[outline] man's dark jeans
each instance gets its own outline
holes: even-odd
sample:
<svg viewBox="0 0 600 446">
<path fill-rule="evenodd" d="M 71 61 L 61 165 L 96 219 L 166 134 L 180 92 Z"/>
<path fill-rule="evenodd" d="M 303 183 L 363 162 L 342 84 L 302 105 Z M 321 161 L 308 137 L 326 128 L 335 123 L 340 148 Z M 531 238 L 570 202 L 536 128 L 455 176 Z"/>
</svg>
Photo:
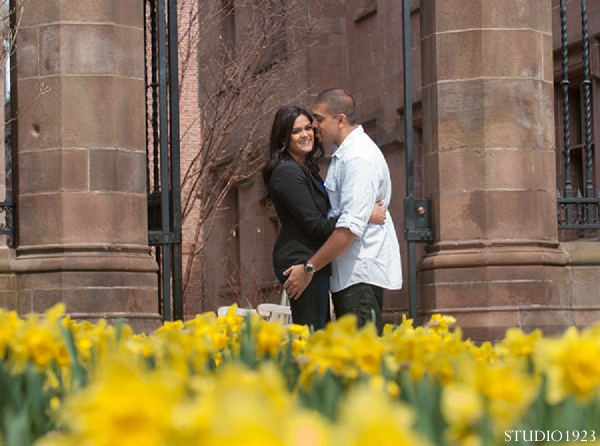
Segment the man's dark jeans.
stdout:
<svg viewBox="0 0 600 446">
<path fill-rule="evenodd" d="M 360 283 L 352 285 L 338 292 L 332 293 L 332 300 L 334 307 L 334 311 L 337 318 L 349 313 L 357 316 L 357 324 L 360 328 L 366 323 L 374 320 L 378 333 L 381 334 L 383 329 L 382 309 L 383 297 L 383 288 L 365 283 Z"/>
</svg>

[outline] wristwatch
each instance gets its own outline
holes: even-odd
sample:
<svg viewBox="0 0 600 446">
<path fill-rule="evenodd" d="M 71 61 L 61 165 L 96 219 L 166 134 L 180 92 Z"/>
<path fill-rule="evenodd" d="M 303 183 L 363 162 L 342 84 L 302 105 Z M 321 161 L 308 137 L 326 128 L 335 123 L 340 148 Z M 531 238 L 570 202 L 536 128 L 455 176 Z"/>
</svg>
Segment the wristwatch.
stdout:
<svg viewBox="0 0 600 446">
<path fill-rule="evenodd" d="M 316 273 L 316 269 L 315 268 L 312 264 L 308 263 L 307 262 L 304 266 L 304 268 L 305 272 L 312 275 Z"/>
</svg>

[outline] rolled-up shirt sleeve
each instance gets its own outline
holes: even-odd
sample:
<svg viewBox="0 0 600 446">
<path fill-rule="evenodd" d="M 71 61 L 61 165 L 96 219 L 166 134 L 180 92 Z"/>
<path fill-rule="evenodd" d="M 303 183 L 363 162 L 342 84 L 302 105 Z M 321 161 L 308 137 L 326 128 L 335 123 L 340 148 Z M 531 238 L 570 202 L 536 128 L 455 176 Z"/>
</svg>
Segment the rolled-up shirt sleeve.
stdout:
<svg viewBox="0 0 600 446">
<path fill-rule="evenodd" d="M 345 161 L 345 167 L 339 171 L 338 186 L 341 188 L 340 193 L 340 214 L 336 224 L 336 228 L 347 228 L 356 236 L 361 238 L 368 224 L 376 199 L 376 190 L 377 172 L 373 165 L 364 159 L 360 158 L 354 158 Z"/>
</svg>

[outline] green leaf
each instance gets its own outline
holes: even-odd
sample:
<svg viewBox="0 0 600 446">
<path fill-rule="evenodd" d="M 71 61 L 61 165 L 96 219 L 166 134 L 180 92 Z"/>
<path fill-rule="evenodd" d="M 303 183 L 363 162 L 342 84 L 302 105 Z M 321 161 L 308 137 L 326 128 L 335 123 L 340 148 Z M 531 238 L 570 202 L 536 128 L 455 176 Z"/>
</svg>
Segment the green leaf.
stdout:
<svg viewBox="0 0 600 446">
<path fill-rule="evenodd" d="M 67 351 L 71 361 L 71 370 L 73 382 L 76 388 L 82 388 L 87 382 L 87 374 L 85 368 L 81 365 L 75 344 L 74 336 L 70 329 L 66 328 L 61 323 L 60 327 L 64 338 Z"/>
</svg>

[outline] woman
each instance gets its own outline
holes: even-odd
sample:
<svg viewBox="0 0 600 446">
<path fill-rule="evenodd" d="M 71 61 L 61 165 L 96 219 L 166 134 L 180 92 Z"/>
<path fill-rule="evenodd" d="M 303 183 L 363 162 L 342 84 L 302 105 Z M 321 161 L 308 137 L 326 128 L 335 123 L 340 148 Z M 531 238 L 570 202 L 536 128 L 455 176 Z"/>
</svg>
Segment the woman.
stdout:
<svg viewBox="0 0 600 446">
<path fill-rule="evenodd" d="M 270 202 L 274 204 L 281 226 L 273 251 L 273 263 L 276 275 L 282 284 L 285 280 L 283 273 L 289 266 L 306 262 L 327 239 L 335 227 L 336 219 L 327 217 L 330 204 L 322 179 L 319 175 L 318 160 L 325 154 L 320 142 L 316 139 L 312 123 L 313 119 L 309 112 L 297 106 L 283 106 L 276 112 L 270 136 L 269 159 L 263 169 L 263 178 L 266 188 L 261 204 L 266 207 Z M 323 329 L 329 318 L 329 284 L 330 268 L 326 267 L 318 271 L 305 291 L 299 298 L 290 301 L 293 323 L 313 326 L 314 330 Z M 385 217 L 385 209 L 376 205 L 370 221 L 382 223 Z"/>
</svg>

